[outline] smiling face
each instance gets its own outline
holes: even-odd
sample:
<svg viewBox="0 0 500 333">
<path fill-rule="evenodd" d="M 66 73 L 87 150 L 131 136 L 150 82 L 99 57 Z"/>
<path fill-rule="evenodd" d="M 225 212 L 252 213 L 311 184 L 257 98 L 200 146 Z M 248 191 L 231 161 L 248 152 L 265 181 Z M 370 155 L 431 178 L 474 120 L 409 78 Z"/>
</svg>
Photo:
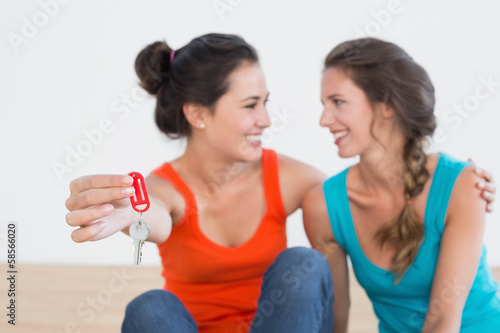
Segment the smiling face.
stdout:
<svg viewBox="0 0 500 333">
<path fill-rule="evenodd" d="M 338 153 L 340 157 L 351 157 L 362 153 L 376 142 L 371 133 L 370 129 L 374 120 L 375 113 L 365 94 L 346 74 L 344 70 L 336 67 L 330 67 L 324 71 L 321 83 L 321 98 L 324 108 L 320 121 L 320 125 L 329 129 L 334 136 L 335 143 L 338 147 Z M 374 133 L 376 128 L 378 126 L 374 126 Z"/>
<path fill-rule="evenodd" d="M 258 63 L 245 62 L 229 75 L 229 90 L 217 101 L 212 114 L 207 115 L 206 119 L 205 138 L 213 148 L 234 160 L 241 161 L 251 161 L 261 157 L 261 135 L 264 129 L 270 126 L 270 120 L 267 114 L 265 104 L 269 95 L 262 70 Z"/>
</svg>

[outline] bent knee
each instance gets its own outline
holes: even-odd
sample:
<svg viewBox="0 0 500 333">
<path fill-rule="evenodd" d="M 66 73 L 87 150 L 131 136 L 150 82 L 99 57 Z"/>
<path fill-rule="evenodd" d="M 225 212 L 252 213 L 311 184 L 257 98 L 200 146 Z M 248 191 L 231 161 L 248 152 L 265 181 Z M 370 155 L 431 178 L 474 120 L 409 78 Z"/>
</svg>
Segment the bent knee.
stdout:
<svg viewBox="0 0 500 333">
<path fill-rule="evenodd" d="M 298 247 L 287 249 L 280 254 L 281 258 L 277 257 L 277 268 L 275 272 L 280 272 L 280 278 L 283 286 L 288 288 L 293 292 L 304 292 L 312 297 L 316 297 L 317 293 L 333 294 L 333 282 L 330 267 L 328 261 L 324 255 L 317 251 L 309 248 Z"/>
<path fill-rule="evenodd" d="M 311 248 L 299 247 L 294 247 L 283 250 L 278 256 L 275 261 L 278 265 L 284 266 L 284 268 L 293 268 L 293 270 L 299 269 L 306 273 L 312 274 L 313 273 L 319 274 L 326 273 L 331 274 L 328 262 L 326 258 L 323 254 L 318 251 Z"/>
<path fill-rule="evenodd" d="M 157 289 L 148 291 L 140 295 L 135 298 L 127 305 L 126 309 L 126 313 L 142 313 L 146 308 L 150 309 L 153 308 L 175 307 L 180 301 L 175 295 L 170 292 L 161 289 Z"/>
</svg>

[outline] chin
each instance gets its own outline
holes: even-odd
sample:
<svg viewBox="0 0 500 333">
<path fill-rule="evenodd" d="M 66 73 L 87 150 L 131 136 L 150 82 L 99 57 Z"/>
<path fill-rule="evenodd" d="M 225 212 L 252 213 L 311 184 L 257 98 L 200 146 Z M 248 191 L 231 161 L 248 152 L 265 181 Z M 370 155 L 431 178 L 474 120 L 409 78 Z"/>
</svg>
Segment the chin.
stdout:
<svg viewBox="0 0 500 333">
<path fill-rule="evenodd" d="M 340 149 L 338 151 L 338 156 L 342 158 L 349 158 L 357 156 L 358 154 L 347 151 Z"/>
<path fill-rule="evenodd" d="M 240 158 L 242 162 L 252 162 L 256 161 L 260 159 L 262 155 L 262 146 L 255 147 L 250 145 L 245 141 L 245 142 L 241 144 L 238 148 L 238 155 Z"/>
<path fill-rule="evenodd" d="M 249 162 L 253 162 L 261 159 L 262 155 L 262 147 L 252 147 L 252 149 L 248 149 L 248 150 L 245 154 L 245 161 Z"/>
</svg>

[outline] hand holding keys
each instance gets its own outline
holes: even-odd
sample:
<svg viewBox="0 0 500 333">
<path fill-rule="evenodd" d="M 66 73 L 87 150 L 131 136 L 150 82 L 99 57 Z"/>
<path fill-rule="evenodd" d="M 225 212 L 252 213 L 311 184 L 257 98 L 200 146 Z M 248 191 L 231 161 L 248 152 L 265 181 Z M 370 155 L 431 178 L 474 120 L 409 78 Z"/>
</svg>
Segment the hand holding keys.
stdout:
<svg viewBox="0 0 500 333">
<path fill-rule="evenodd" d="M 134 178 L 133 186 L 135 190 L 134 195 L 130 198 L 133 209 L 139 212 L 139 220 L 131 225 L 129 229 L 129 235 L 133 238 L 135 251 L 134 252 L 134 264 L 139 265 L 141 261 L 142 251 L 142 247 L 150 232 L 149 226 L 142 220 L 142 212 L 149 210 L 149 198 L 147 194 L 144 177 L 139 172 L 131 172 L 129 175 Z"/>
</svg>

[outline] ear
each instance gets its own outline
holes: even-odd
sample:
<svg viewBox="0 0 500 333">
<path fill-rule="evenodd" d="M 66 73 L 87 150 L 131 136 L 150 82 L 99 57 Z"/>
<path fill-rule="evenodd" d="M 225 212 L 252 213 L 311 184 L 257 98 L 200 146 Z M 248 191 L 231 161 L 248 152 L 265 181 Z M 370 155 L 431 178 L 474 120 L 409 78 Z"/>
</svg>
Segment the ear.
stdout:
<svg viewBox="0 0 500 333">
<path fill-rule="evenodd" d="M 207 122 L 207 120 L 210 115 L 210 110 L 200 104 L 192 103 L 187 103 L 183 105 L 183 112 L 187 120 L 192 128 L 199 128 L 197 129 L 203 128 Z"/>
<path fill-rule="evenodd" d="M 377 109 L 381 116 L 385 119 L 389 119 L 394 117 L 395 113 L 394 109 L 392 107 L 385 103 L 378 103 L 377 105 Z"/>
</svg>

